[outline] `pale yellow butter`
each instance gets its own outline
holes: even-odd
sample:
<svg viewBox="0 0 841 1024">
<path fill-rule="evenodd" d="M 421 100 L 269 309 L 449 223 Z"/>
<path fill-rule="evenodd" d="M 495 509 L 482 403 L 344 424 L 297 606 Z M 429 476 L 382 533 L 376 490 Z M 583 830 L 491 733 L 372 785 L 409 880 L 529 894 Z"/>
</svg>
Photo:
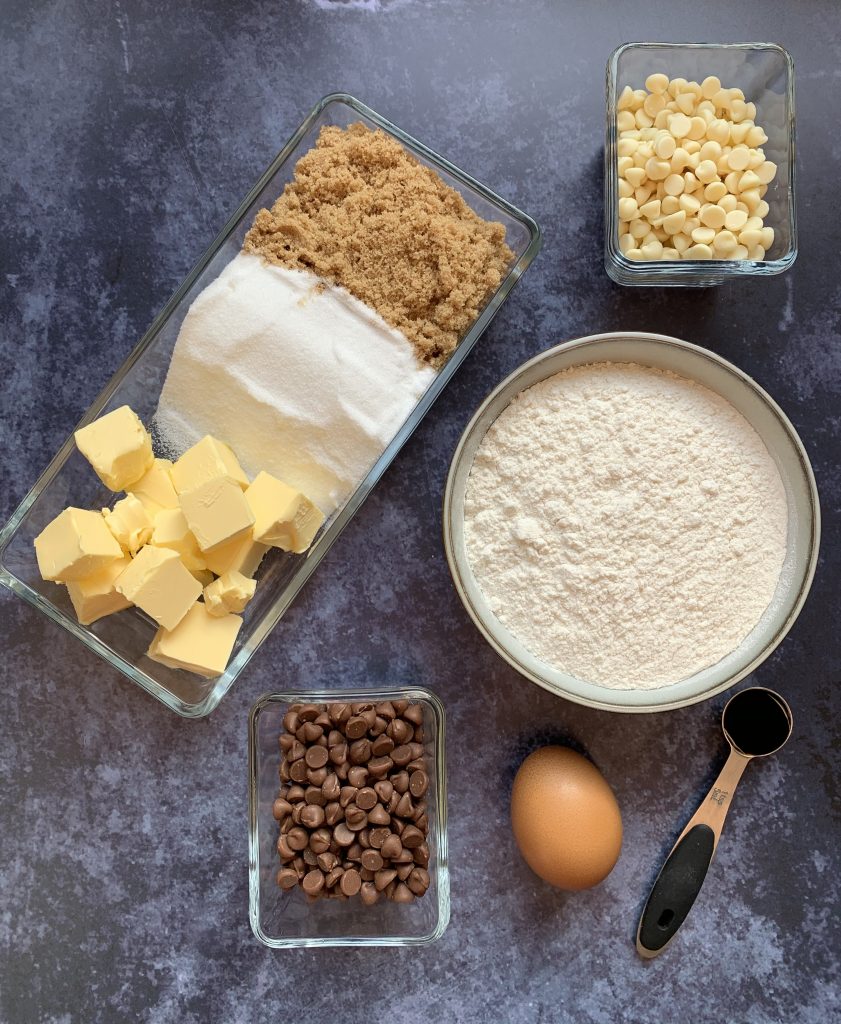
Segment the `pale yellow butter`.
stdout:
<svg viewBox="0 0 841 1024">
<path fill-rule="evenodd" d="M 221 616 L 231 613 L 241 613 L 255 594 L 256 588 L 256 582 L 235 570 L 230 570 L 204 588 L 204 604 L 209 614 L 215 617 Z"/>
<path fill-rule="evenodd" d="M 192 491 L 211 480 L 226 476 L 237 482 L 244 490 L 248 485 L 248 480 L 231 447 L 207 434 L 175 462 L 171 471 L 172 483 L 179 494 Z"/>
<path fill-rule="evenodd" d="M 269 547 L 254 540 L 250 532 L 239 538 L 203 553 L 208 569 L 220 576 L 230 570 L 235 570 L 247 577 L 253 577 Z"/>
<path fill-rule="evenodd" d="M 146 509 L 139 499 L 132 494 L 129 494 L 114 505 L 113 509 L 103 509 L 102 511 L 106 524 L 124 551 L 134 555 L 145 544 L 149 541 L 153 531 L 153 523 Z"/>
<path fill-rule="evenodd" d="M 159 629 L 148 650 L 148 656 L 158 662 L 173 668 L 187 670 L 209 678 L 219 675 L 225 670 L 242 623 L 240 616 L 230 614 L 219 617 L 211 616 L 201 602 L 193 605 L 175 629 L 171 630 Z"/>
<path fill-rule="evenodd" d="M 205 559 L 181 509 L 163 509 L 156 517 L 151 540 L 152 545 L 173 550 L 180 556 L 185 566 L 193 573 L 207 569 Z"/>
<path fill-rule="evenodd" d="M 256 541 L 301 554 L 309 548 L 315 535 L 324 521 L 324 515 L 314 504 L 301 493 L 275 477 L 264 471 L 259 473 L 244 494 L 255 519 L 253 534 Z"/>
<path fill-rule="evenodd" d="M 202 587 L 185 566 L 175 551 L 147 544 L 116 581 L 116 589 L 166 629 L 174 629 L 202 593 Z"/>
<path fill-rule="evenodd" d="M 173 509 L 179 507 L 178 497 L 171 478 L 172 461 L 156 457 L 152 465 L 142 478 L 131 486 L 131 492 L 139 499 L 153 519 L 162 509 Z"/>
<path fill-rule="evenodd" d="M 149 434 L 138 417 L 129 406 L 122 406 L 75 432 L 75 438 L 78 449 L 90 463 L 102 482 L 113 491 L 126 490 L 143 476 L 152 465 L 154 458 Z"/>
<path fill-rule="evenodd" d="M 222 476 L 204 482 L 193 489 L 179 494 L 181 507 L 189 527 L 196 539 L 201 550 L 205 552 L 250 533 L 254 524 L 254 517 L 239 484 L 230 477 Z"/>
<path fill-rule="evenodd" d="M 76 581 L 96 573 L 123 556 L 123 551 L 99 512 L 69 507 L 52 520 L 35 539 L 34 543 L 38 565 L 42 578 L 57 582 Z"/>
<path fill-rule="evenodd" d="M 115 589 L 116 580 L 132 561 L 127 554 L 98 572 L 81 580 L 68 582 L 67 589 L 79 622 L 84 625 L 88 625 L 103 617 L 130 607 L 132 603 Z"/>
</svg>

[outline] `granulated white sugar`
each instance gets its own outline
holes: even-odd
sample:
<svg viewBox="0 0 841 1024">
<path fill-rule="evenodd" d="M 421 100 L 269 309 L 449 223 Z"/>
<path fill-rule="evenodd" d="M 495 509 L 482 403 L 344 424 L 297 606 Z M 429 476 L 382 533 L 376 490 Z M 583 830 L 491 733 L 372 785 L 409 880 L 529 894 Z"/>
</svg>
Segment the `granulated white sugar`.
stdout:
<svg viewBox="0 0 841 1024">
<path fill-rule="evenodd" d="M 207 433 L 230 444 L 249 476 L 265 469 L 303 492 L 328 515 L 342 503 L 366 475 L 436 375 L 433 368 L 419 364 L 410 341 L 354 296 L 308 272 L 272 265 L 250 252 L 237 255 L 191 305 L 180 330 L 154 421 L 157 442 L 175 457 Z"/>
<path fill-rule="evenodd" d="M 599 363 L 564 371 L 524 391 L 493 423 L 476 454 L 465 496 L 465 537 L 469 562 L 485 596 L 499 620 L 539 659 L 584 681 L 613 688 L 646 689 L 669 685 L 713 664 L 736 648 L 754 627 L 773 597 L 786 554 L 787 510 L 785 490 L 776 465 L 756 432 L 733 406 L 704 387 L 670 373 L 633 364 Z"/>
</svg>

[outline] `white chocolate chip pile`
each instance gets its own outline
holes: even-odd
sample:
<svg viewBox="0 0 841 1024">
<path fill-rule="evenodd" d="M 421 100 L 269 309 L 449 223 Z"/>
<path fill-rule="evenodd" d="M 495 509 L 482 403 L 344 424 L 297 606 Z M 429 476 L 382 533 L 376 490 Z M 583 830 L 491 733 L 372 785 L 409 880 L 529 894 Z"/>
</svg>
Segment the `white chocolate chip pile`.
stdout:
<svg viewBox="0 0 841 1024">
<path fill-rule="evenodd" d="M 764 195 L 778 168 L 774 162 L 767 160 L 761 147 L 768 140 L 765 131 L 755 123 L 756 109 L 738 88 L 724 89 L 716 76 L 699 83 L 658 73 L 647 77 L 644 90 L 625 87 L 617 102 L 617 122 L 619 246 L 625 257 L 635 260 L 763 260 L 774 239 L 774 229 L 763 224 L 770 209 Z"/>
</svg>

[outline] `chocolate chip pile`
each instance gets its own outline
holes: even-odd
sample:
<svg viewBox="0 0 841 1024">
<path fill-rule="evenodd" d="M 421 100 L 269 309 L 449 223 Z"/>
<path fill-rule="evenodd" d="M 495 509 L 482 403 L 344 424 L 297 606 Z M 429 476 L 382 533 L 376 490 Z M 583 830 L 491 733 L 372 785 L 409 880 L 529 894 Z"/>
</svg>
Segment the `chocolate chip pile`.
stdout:
<svg viewBox="0 0 841 1024">
<path fill-rule="evenodd" d="M 358 894 L 365 905 L 374 905 L 381 897 L 408 904 L 425 894 L 430 884 L 429 865 L 427 794 L 429 779 L 424 751 L 423 706 L 405 701 L 374 703 L 293 704 L 282 720 L 286 731 L 279 736 L 282 759 L 279 771 L 281 788 L 272 811 L 281 828 L 276 847 L 282 863 L 276 882 L 284 890 L 300 885 L 308 896 L 347 899 Z"/>
</svg>

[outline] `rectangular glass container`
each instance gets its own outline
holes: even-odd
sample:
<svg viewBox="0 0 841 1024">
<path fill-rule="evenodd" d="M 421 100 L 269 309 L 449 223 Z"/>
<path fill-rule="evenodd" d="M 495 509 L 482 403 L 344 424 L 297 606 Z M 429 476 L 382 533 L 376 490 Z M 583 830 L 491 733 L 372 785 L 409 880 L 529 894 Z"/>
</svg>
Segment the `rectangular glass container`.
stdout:
<svg viewBox="0 0 841 1024">
<path fill-rule="evenodd" d="M 709 286 L 744 277 L 776 275 L 791 266 L 797 255 L 795 195 L 795 121 L 793 60 L 786 50 L 773 43 L 630 43 L 623 44 L 612 53 L 606 69 L 606 129 L 604 179 L 605 199 L 605 267 L 609 276 L 619 284 L 633 286 Z M 724 88 L 738 87 L 757 108 L 756 122 L 765 130 L 769 140 L 763 147 L 767 158 L 778 164 L 778 171 L 765 196 L 770 211 L 764 222 L 775 230 L 775 241 L 763 260 L 633 261 L 622 255 L 618 233 L 617 100 L 625 86 L 643 88 L 646 77 L 655 72 L 699 82 L 709 76 L 718 76 Z"/>
<path fill-rule="evenodd" d="M 145 656 L 156 625 L 135 607 L 85 626 L 78 623 L 65 588 L 40 579 L 32 541 L 51 520 L 68 505 L 94 509 L 112 504 L 115 496 L 102 486 L 70 436 L 0 533 L 0 581 L 64 628 L 133 681 L 182 716 L 198 719 L 214 709 L 283 614 L 467 355 L 541 246 L 539 226 L 529 217 L 348 94 L 335 94 L 323 98 L 312 110 L 151 325 L 148 331 L 78 424 L 77 428 L 126 403 L 148 424 L 155 412 L 181 324 L 191 303 L 241 249 L 243 238 L 259 209 L 271 206 L 292 178 L 297 160 L 314 145 L 321 127 L 329 125 L 347 126 L 358 121 L 388 133 L 424 164 L 435 170 L 482 218 L 503 222 L 514 258 L 506 276 L 378 460 L 346 502 L 331 515 L 311 549 L 302 556 L 271 549 L 259 571 L 257 593 L 244 614 L 244 623 L 225 673 L 210 680 L 156 663 Z"/>
<path fill-rule="evenodd" d="M 298 946 L 401 946 L 430 944 L 442 936 L 450 918 L 445 757 L 445 727 L 443 706 L 437 696 L 423 687 L 401 689 L 336 690 L 263 695 L 253 706 L 249 721 L 249 918 L 255 936 L 266 945 L 277 949 Z M 280 831 L 271 811 L 280 786 L 278 773 L 281 757 L 278 739 L 283 730 L 282 720 L 292 703 L 376 702 L 405 699 L 423 706 L 426 755 L 429 767 L 428 811 L 431 885 L 423 897 L 406 906 L 383 900 L 368 908 L 357 898 L 347 901 L 320 899 L 310 903 L 299 886 L 284 892 L 275 882 L 280 863 L 275 845 Z"/>
</svg>

